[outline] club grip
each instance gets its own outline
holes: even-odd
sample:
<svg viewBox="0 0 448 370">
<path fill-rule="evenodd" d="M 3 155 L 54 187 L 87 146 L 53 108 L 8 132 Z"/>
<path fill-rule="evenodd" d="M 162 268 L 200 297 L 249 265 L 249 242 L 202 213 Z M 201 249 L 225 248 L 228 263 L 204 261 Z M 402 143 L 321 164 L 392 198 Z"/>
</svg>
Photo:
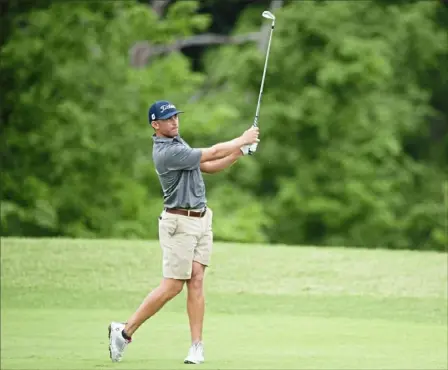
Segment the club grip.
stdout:
<svg viewBox="0 0 448 370">
<path fill-rule="evenodd" d="M 250 155 L 254 154 L 257 149 L 258 143 L 256 143 L 252 144 L 249 148 L 249 155 Z"/>
<path fill-rule="evenodd" d="M 258 144 L 259 143 L 253 143 L 249 148 L 248 154 L 251 155 L 252 155 L 256 152 Z M 253 127 L 257 127 L 258 125 L 258 115 L 256 115 L 254 119 L 253 126 Z"/>
</svg>

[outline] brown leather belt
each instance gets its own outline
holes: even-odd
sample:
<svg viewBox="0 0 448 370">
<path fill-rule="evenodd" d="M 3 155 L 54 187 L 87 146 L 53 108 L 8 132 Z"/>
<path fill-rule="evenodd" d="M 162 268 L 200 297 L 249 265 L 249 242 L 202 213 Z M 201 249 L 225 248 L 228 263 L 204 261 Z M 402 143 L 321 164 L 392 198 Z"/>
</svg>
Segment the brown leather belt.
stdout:
<svg viewBox="0 0 448 370">
<path fill-rule="evenodd" d="M 168 209 L 170 208 L 165 208 L 165 211 L 168 213 L 176 214 L 181 215 L 192 217 L 201 217 L 201 218 L 205 215 L 206 211 L 206 207 L 203 211 L 196 211 L 185 209 L 178 209 L 174 208 Z"/>
</svg>

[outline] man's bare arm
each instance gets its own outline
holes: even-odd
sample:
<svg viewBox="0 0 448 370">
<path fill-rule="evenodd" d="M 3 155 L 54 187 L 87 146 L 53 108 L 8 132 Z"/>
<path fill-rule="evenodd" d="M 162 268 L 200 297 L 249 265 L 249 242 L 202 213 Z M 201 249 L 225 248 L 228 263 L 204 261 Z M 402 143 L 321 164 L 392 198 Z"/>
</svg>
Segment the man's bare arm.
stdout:
<svg viewBox="0 0 448 370">
<path fill-rule="evenodd" d="M 220 159 L 213 160 L 205 162 L 200 164 L 201 171 L 207 173 L 211 174 L 219 172 L 229 167 L 235 163 L 243 154 L 241 150 L 237 148 L 237 150 L 233 152 L 229 155 Z"/>
<path fill-rule="evenodd" d="M 259 131 L 257 127 L 252 127 L 245 131 L 241 136 L 229 141 L 216 144 L 209 148 L 201 149 L 201 156 L 200 163 L 216 160 L 227 157 L 238 150 L 243 146 L 248 144 L 252 144 L 258 142 L 258 133 Z"/>
</svg>

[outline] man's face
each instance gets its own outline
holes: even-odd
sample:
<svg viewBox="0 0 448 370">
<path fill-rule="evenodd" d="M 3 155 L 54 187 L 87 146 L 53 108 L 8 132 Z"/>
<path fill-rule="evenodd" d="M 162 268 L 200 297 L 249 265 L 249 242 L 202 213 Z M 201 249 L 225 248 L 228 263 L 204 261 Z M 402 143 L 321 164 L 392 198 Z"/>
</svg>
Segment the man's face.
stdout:
<svg viewBox="0 0 448 370">
<path fill-rule="evenodd" d="M 156 133 L 165 137 L 169 137 L 171 138 L 177 136 L 179 132 L 179 119 L 177 113 L 169 118 L 164 120 L 159 120 L 153 121 L 152 125 L 156 131 Z"/>
</svg>

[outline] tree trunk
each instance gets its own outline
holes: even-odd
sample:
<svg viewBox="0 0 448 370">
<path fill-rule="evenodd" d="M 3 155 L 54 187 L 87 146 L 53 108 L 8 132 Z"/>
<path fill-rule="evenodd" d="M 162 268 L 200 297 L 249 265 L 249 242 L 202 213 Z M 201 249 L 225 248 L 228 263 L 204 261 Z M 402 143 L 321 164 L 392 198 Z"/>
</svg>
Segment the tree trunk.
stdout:
<svg viewBox="0 0 448 370">
<path fill-rule="evenodd" d="M 150 5 L 155 12 L 158 16 L 160 18 L 163 16 L 165 8 L 167 7 L 170 1 L 171 0 L 150 0 Z"/>
<path fill-rule="evenodd" d="M 267 48 L 271 24 L 267 22 L 263 22 L 260 33 L 261 33 L 258 44 L 259 49 L 261 52 L 265 52 Z M 269 9 L 275 16 L 275 11 L 283 6 L 283 0 L 272 0 L 270 5 L 270 9 Z"/>
</svg>

